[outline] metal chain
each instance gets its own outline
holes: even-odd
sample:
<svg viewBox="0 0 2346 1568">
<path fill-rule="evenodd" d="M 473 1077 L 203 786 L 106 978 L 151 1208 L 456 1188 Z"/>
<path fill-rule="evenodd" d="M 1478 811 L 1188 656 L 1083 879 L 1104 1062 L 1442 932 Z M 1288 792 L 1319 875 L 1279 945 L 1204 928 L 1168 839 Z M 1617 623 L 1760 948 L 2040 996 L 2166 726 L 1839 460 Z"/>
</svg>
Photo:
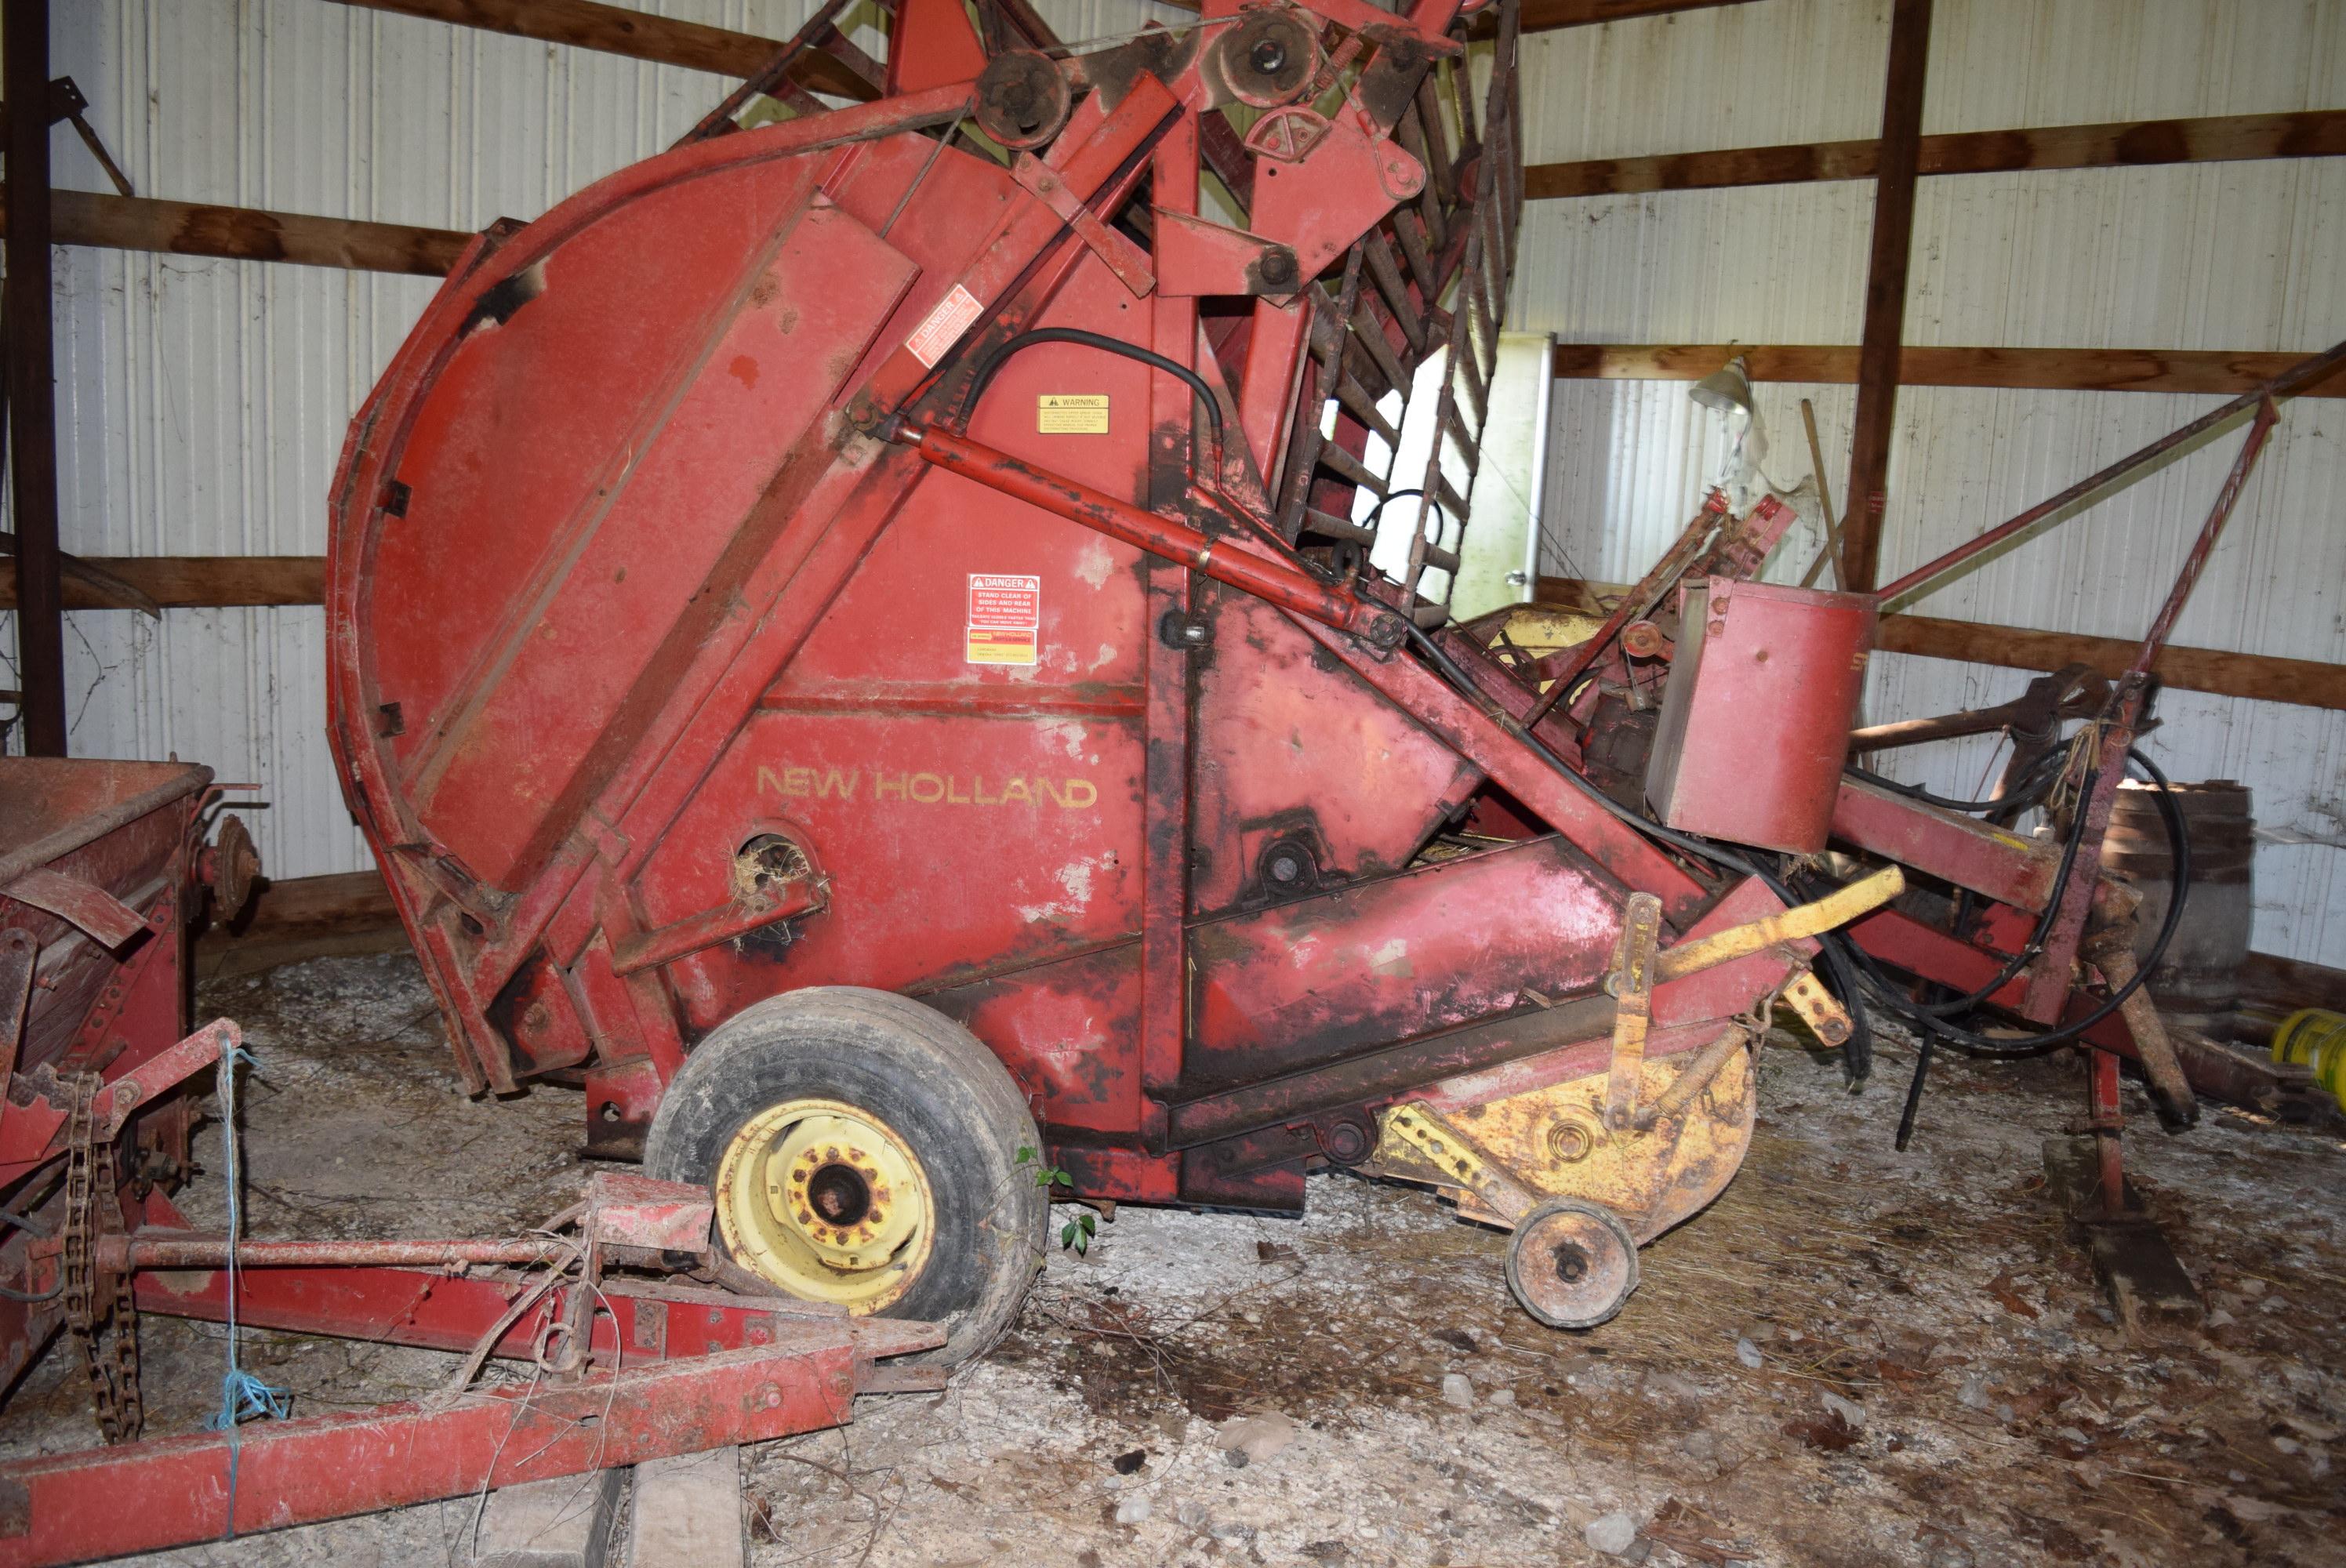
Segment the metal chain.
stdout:
<svg viewBox="0 0 2346 1568">
<path fill-rule="evenodd" d="M 111 1445 L 136 1438 L 143 1424 L 136 1309 L 128 1274 L 117 1275 L 105 1322 L 97 1316 L 95 1239 L 98 1232 L 118 1228 L 117 1198 L 110 1190 L 100 1201 L 97 1176 L 100 1150 L 95 1146 L 95 1105 L 103 1084 L 96 1074 L 79 1074 L 73 1078 L 66 1144 L 66 1214 L 60 1265 L 67 1324 L 82 1349 L 91 1386 L 94 1412 L 105 1441 Z M 100 1345 L 109 1323 L 111 1345 Z"/>
</svg>

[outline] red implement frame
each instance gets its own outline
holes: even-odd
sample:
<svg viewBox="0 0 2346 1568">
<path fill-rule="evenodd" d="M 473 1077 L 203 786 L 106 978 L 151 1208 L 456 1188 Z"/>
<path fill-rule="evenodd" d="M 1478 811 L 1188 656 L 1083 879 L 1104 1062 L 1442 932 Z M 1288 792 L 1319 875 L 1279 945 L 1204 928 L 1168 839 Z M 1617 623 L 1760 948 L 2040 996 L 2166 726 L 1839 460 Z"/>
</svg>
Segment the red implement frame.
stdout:
<svg viewBox="0 0 2346 1568">
<path fill-rule="evenodd" d="M 146 1195 L 136 1231 L 98 1235 L 93 1254 L 98 1276 L 128 1280 L 138 1311 L 472 1353 L 460 1386 L 435 1399 L 310 1419 L 253 1422 L 236 1432 L 158 1439 L 0 1466 L 0 1564 L 67 1563 L 280 1528 L 846 1423 L 856 1394 L 928 1385 L 876 1361 L 943 1344 L 944 1332 L 930 1323 L 857 1321 L 834 1309 L 733 1295 L 638 1274 L 603 1274 L 604 1259 L 709 1266 L 710 1202 L 699 1188 L 602 1173 L 570 1215 L 576 1235 L 557 1235 L 558 1220 L 528 1237 L 503 1240 L 240 1241 L 232 1275 L 228 1239 L 189 1233 L 159 1192 Z M 179 1074 L 235 1046 L 236 1029 L 223 1021 L 149 1062 L 159 1092 L 167 1063 Z M 530 1381 L 472 1388 L 469 1374 L 489 1357 L 536 1363 Z M 48 1250 L 25 1282 L 37 1289 L 59 1267 Z M 81 1135 L 100 1146 L 113 1135 L 103 1122 Z"/>
<path fill-rule="evenodd" d="M 1429 603 L 1345 571 L 1355 496 L 1407 488 L 1363 459 L 1428 356 L 1445 355 L 1437 511 L 1464 524 L 1521 199 L 1514 7 L 1504 4 L 1487 92 L 1462 72 L 1464 23 L 1445 0 L 1389 13 L 1329 1 L 1207 11 L 1199 24 L 1063 62 L 1064 107 L 1031 52 L 1057 43 L 1015 16 L 1010 50 L 973 48 L 951 6 L 900 13 L 889 96 L 864 107 L 684 144 L 474 253 L 426 313 L 358 423 L 335 494 L 333 732 L 354 808 L 377 846 L 475 1088 L 574 1070 L 637 1137 L 694 1043 L 750 1002 L 797 986 L 847 983 L 911 993 L 970 1024 L 1030 1095 L 1055 1160 L 1094 1196 L 1296 1206 L 1305 1155 L 1234 1180 L 1229 1159 L 1173 1131 L 1209 1098 L 1274 1080 L 1310 1125 L 1365 1117 L 1415 1084 L 1359 1069 L 1377 1054 L 1595 986 L 1631 893 L 1658 894 L 1674 938 L 1728 894 L 1588 799 L 1524 731 L 1532 692 L 1462 645 L 1464 690 L 1402 647 Z M 1477 792 L 1495 784 L 1561 834 L 1559 854 L 1413 865 Z M 1350 963 L 1298 972 L 1280 944 L 1288 906 L 1428 953 L 1411 979 Z M 811 866 L 803 895 L 744 911 L 734 898 L 736 854 L 780 838 Z M 964 113 L 1024 149 L 1007 168 L 925 132 Z M 966 584 L 983 577 L 1027 618 L 965 629 Z M 1198 220 L 1205 167 L 1248 202 L 1243 227 Z M 1313 1013 L 1276 1042 L 1215 998 Z M 1421 509 L 1409 584 L 1456 562 Z M 1240 148 L 1222 106 L 1269 110 L 1280 126 Z M 1757 974 L 1710 1003 L 1732 1014 L 1781 977 Z M 1454 941 L 1410 928 L 1406 909 L 1454 923 Z"/>
<path fill-rule="evenodd" d="M 1497 0 L 1487 89 L 1474 87 L 1457 5 L 1208 0 L 1196 25 L 1073 56 L 1020 4 L 977 34 L 956 5 L 901 5 L 878 102 L 679 145 L 473 249 L 428 310 L 354 424 L 332 498 L 331 731 L 352 809 L 376 849 L 474 1091 L 582 1073 L 602 1150 L 633 1147 L 699 1041 L 765 997 L 833 983 L 909 993 L 970 1027 L 1026 1094 L 1055 1165 L 1087 1196 L 1297 1208 L 1307 1167 L 1359 1155 L 1362 1129 L 1411 1095 L 1556 1083 L 1617 1036 L 1603 983 L 1633 899 L 1658 901 L 1661 946 L 1781 907 L 1769 887 L 1606 796 L 1577 772 L 1606 703 L 1652 706 L 1678 575 L 1749 579 L 1790 517 L 1772 501 L 1741 520 L 1718 505 L 1556 681 L 1443 625 L 1470 514 L 1522 199 L 1515 3 Z M 1856 670 L 1787 690 L 1800 663 L 1755 646 L 1733 695 L 1813 764 L 1775 770 L 1747 820 L 1786 823 L 1765 841 L 1812 849 L 1820 828 L 2026 910 L 2050 896 L 2049 862 L 2026 842 L 1834 778 Z M 1698 1053 L 1801 974 L 1808 950 L 1779 947 L 1673 995 L 1644 1060 Z M 2096 879 L 2084 875 L 2021 1003 L 2052 1017 L 2083 1006 L 2068 969 Z M 1402 475 L 1390 456 L 1420 369 L 1439 359 L 1432 459 Z M 806 868 L 784 892 L 742 899 L 743 871 L 773 852 Z M 1384 522 L 1412 529 L 1397 582 L 1363 571 Z M 1237 226 L 1199 219 L 1205 170 L 1245 209 Z M 822 11 L 790 49 L 838 46 Z M 958 145 L 966 116 L 1011 158 Z"/>
<path fill-rule="evenodd" d="M 799 1323 L 770 1345 L 648 1365 L 566 1385 L 516 1382 L 479 1390 L 445 1403 L 409 1403 L 249 1427 L 234 1436 L 210 1432 L 0 1465 L 0 1564 L 11 1568 L 87 1562 L 342 1517 L 845 1424 L 871 1356 L 842 1323 Z"/>
<path fill-rule="evenodd" d="M 52 1237 L 65 1201 L 55 1174 L 64 1155 L 67 1127 L 79 1105 L 128 1166 L 141 1161 L 184 1168 L 191 1123 L 187 1105 L 168 1093 L 218 1054 L 215 1031 L 189 1034 L 188 945 L 208 880 L 246 884 L 256 868 L 241 829 L 223 826 L 219 849 L 203 848 L 204 813 L 216 798 L 209 769 L 174 763 L 0 758 L 0 1201 Z M 0 1390 L 12 1385 L 66 1321 L 66 1300 L 0 1300 Z M 0 1279 L 25 1281 L 44 1242 L 35 1229 L 13 1225 L 0 1239 Z"/>
</svg>

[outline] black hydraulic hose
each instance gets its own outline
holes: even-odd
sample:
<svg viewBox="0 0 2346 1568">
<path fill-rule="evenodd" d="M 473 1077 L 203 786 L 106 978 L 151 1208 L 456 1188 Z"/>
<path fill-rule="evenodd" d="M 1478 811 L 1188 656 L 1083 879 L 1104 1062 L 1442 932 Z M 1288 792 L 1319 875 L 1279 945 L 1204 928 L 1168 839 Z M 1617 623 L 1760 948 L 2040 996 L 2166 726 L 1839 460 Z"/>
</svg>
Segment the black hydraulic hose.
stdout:
<svg viewBox="0 0 2346 1568">
<path fill-rule="evenodd" d="M 1920 1033 L 1916 1063 L 1905 1093 L 1893 1145 L 1898 1152 L 1905 1152 L 1910 1145 L 1929 1068 L 1938 1035 L 1926 1030 Z"/>
<path fill-rule="evenodd" d="M 1373 526 L 1386 507 L 1395 502 L 1409 498 L 1424 496 L 1423 488 L 1410 488 L 1391 492 L 1381 497 L 1362 526 Z M 1435 515 L 1447 522 L 1446 514 L 1437 497 L 1427 503 Z"/>
<path fill-rule="evenodd" d="M 1968 994 L 1930 1003 L 1910 1003 L 1918 1011 L 1938 1017 L 1950 1017 L 1974 1008 L 2005 985 L 2039 954 L 2055 921 L 2083 841 L 2086 814 L 2081 809 L 2076 816 L 2044 908 L 2029 938 L 1990 981 Z M 2088 770 L 2079 790 L 2081 801 L 2092 794 L 2097 779 L 2097 770 Z"/>
<path fill-rule="evenodd" d="M 2056 778 L 2066 759 L 2065 753 L 2057 749 L 2049 752 L 2027 771 L 2011 795 L 1990 800 L 1962 800 L 1941 796 L 1919 786 L 1903 783 L 1854 764 L 1846 765 L 1843 771 L 1875 786 L 1947 809 L 1972 813 L 2037 804 Z"/>
<path fill-rule="evenodd" d="M 955 423 L 965 429 L 991 380 L 1009 358 L 1025 348 L 1050 342 L 1062 342 L 1091 347 L 1139 362 L 1184 381 L 1205 410 L 1214 438 L 1213 472 L 1219 476 L 1227 447 L 1221 411 L 1209 385 L 1196 371 L 1160 354 L 1106 335 L 1072 328 L 1043 328 L 1021 333 L 998 345 L 979 362 L 964 396 Z M 1332 585 L 1338 580 L 1299 555 L 1276 530 L 1235 504 L 1232 510 L 1286 558 L 1322 582 Z M 1194 456 L 1190 475 L 1195 478 Z"/>
<path fill-rule="evenodd" d="M 2169 781 L 2154 762 L 2135 748 L 2127 757 L 2147 774 L 2159 791 L 2158 805 L 2170 844 L 2176 891 L 2150 952 L 2133 979 L 2076 1022 L 2014 1041 L 1975 1034 L 1916 1009 L 1901 996 L 1877 964 L 1841 932 L 1825 932 L 1818 938 L 1836 979 L 1859 979 L 1889 1011 L 1931 1035 L 1949 1040 L 1974 1054 L 1994 1058 L 2018 1058 L 2037 1054 L 2071 1041 L 2115 1014 L 2159 963 L 2178 925 L 2189 877 L 2188 832 Z M 1510 719 L 1505 722 L 1556 771 L 1603 809 L 1643 834 L 1669 845 L 1694 859 L 1760 879 L 1789 906 L 1801 901 L 1781 880 L 1751 860 L 1715 843 L 1669 830 L 1618 804 L 1571 769 L 1538 738 Z M 1422 630 L 1411 626 L 1408 636 L 1453 686 L 1479 701 L 1480 694 L 1469 677 Z M 1864 1003 L 1854 983 L 1841 999 L 1856 1021 L 1863 1016 Z M 1852 1028 L 1851 1044 L 1861 1032 Z"/>
<path fill-rule="evenodd" d="M 1918 1011 L 1896 993 L 1895 983 L 1862 952 L 1852 948 L 1876 997 L 1894 1014 L 1974 1054 L 1993 1058 L 2016 1058 L 2035 1055 L 2075 1039 L 2116 1013 L 2159 963 L 2177 930 L 2187 898 L 2191 862 L 2188 830 L 2170 782 L 2154 762 L 2138 750 L 2129 749 L 2129 759 L 2145 770 L 2158 791 L 2158 806 L 2169 843 L 2175 890 L 2156 939 L 2134 977 L 2077 1021 L 2015 1040 L 1979 1035 Z M 1847 944 L 1847 938 L 1831 932 L 1831 939 Z"/>
<path fill-rule="evenodd" d="M 1009 358 L 1025 348 L 1056 341 L 1086 346 L 1137 361 L 1185 382 L 1203 406 L 1213 431 L 1218 462 L 1226 445 L 1221 411 L 1209 383 L 1195 371 L 1163 355 L 1104 334 L 1072 328 L 1043 328 L 1022 332 L 997 346 L 978 362 L 963 399 L 957 423 L 965 428 L 992 379 Z"/>
</svg>

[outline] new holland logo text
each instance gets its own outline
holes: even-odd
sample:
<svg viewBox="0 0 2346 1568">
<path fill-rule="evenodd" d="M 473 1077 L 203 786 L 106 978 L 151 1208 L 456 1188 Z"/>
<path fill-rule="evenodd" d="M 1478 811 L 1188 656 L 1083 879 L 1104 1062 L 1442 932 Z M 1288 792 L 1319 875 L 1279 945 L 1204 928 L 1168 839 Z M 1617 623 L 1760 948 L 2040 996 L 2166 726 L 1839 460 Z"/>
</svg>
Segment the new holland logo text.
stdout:
<svg viewBox="0 0 2346 1568">
<path fill-rule="evenodd" d="M 978 806 L 1051 806 L 1070 809 L 1090 809 L 1098 802 L 1097 788 L 1087 779 L 1013 775 L 1006 778 L 874 769 L 787 765 L 758 768 L 758 789 L 786 798 L 891 802 Z"/>
</svg>

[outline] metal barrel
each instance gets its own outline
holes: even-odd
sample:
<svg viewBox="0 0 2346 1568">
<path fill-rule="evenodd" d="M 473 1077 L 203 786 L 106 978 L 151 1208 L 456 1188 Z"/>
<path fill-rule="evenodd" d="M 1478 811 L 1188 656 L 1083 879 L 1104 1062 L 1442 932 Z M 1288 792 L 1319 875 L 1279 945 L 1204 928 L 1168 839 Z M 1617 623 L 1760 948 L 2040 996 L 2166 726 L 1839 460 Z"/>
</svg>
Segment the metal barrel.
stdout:
<svg viewBox="0 0 2346 1568">
<path fill-rule="evenodd" d="M 2180 925 L 2149 983 L 2153 995 L 2171 1022 L 2220 1039 L 2233 1027 L 2252 921 L 2254 830 L 2251 790 L 2231 779 L 2175 786 L 2191 849 L 2191 883 Z M 2137 956 L 2146 958 L 2167 911 L 2173 883 L 2172 858 L 2155 787 L 2128 780 L 2117 792 L 2101 860 L 2106 869 L 2124 874 L 2143 891 Z"/>
</svg>

